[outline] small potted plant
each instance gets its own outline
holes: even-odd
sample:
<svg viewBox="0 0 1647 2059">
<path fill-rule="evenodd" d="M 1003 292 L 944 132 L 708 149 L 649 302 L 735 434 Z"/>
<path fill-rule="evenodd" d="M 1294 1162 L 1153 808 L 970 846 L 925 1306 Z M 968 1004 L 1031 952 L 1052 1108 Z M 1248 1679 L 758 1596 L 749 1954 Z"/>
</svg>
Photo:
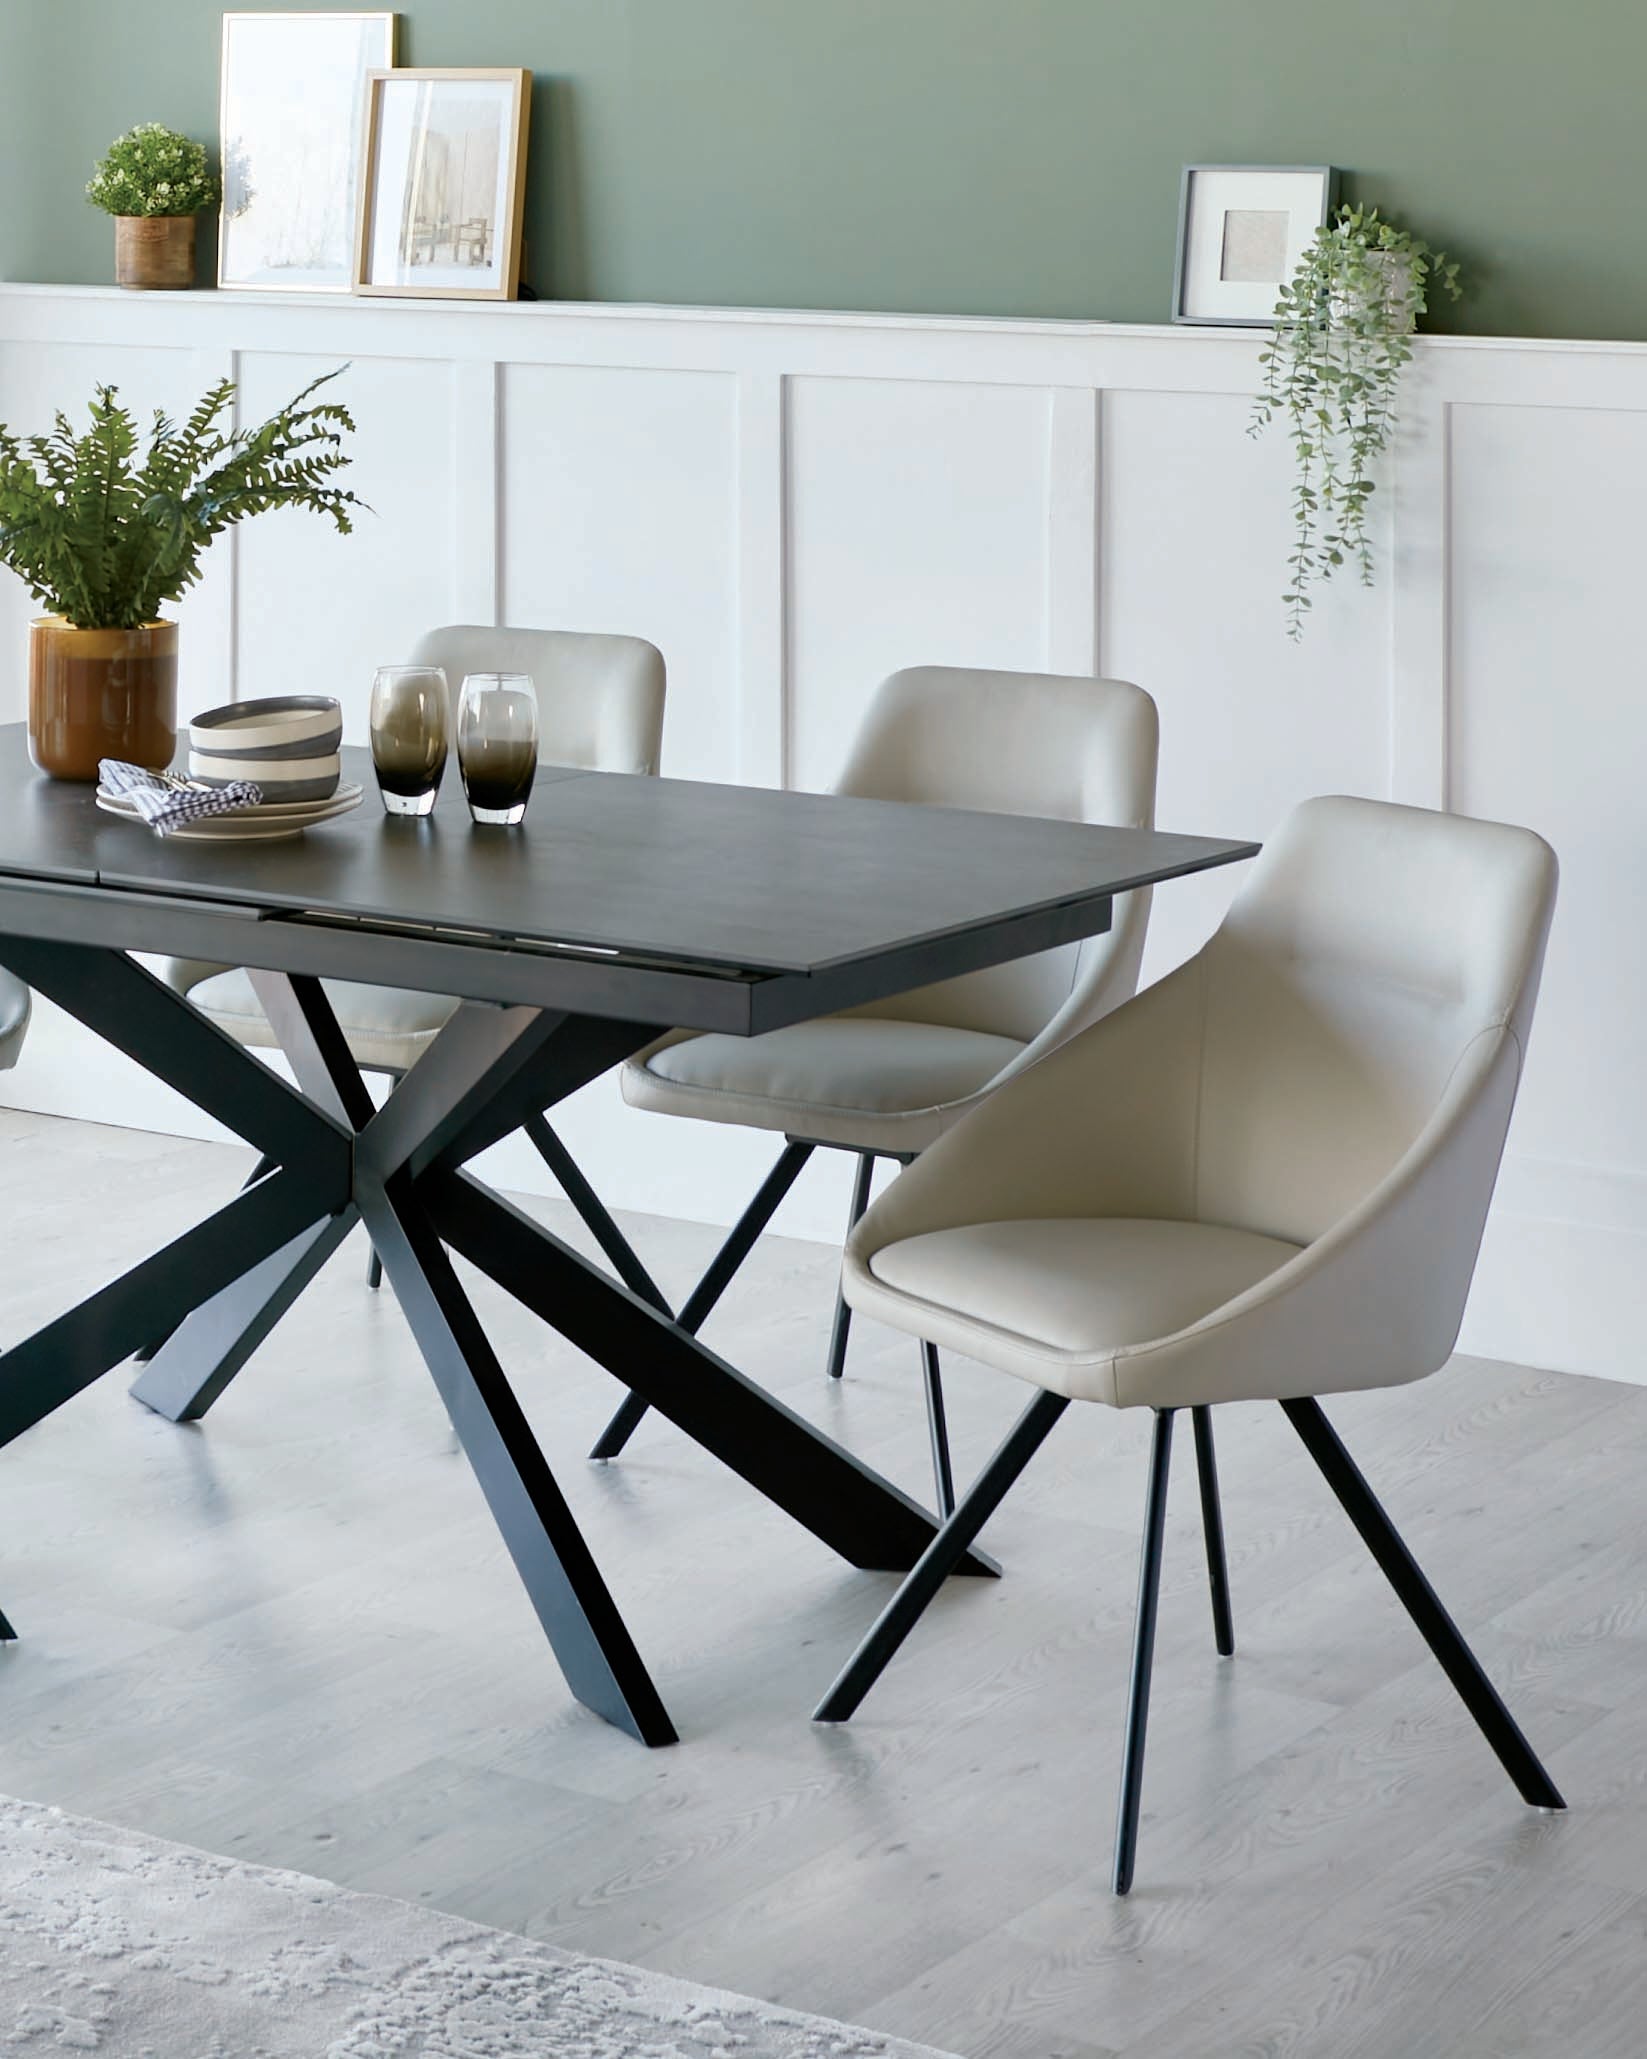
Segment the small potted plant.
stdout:
<svg viewBox="0 0 1647 2059">
<path fill-rule="evenodd" d="M 133 289 L 180 289 L 194 282 L 196 215 L 217 204 L 220 190 L 203 146 L 158 123 L 144 123 L 114 140 L 85 190 L 92 204 L 116 218 L 116 284 Z"/>
<path fill-rule="evenodd" d="M 1259 356 L 1265 382 L 1256 402 L 1250 430 L 1256 435 L 1279 415 L 1286 421 L 1295 451 L 1294 542 L 1285 601 L 1290 636 L 1298 639 L 1316 587 L 1347 562 L 1355 566 L 1364 585 L 1373 584 L 1373 557 L 1366 523 L 1375 467 L 1394 429 L 1396 388 L 1412 354 L 1412 334 L 1437 288 L 1459 299 L 1458 267 L 1417 237 L 1382 218 L 1377 210 L 1345 206 L 1318 231 L 1276 306 L 1274 338 Z"/>
<path fill-rule="evenodd" d="M 331 482 L 348 461 L 343 438 L 355 425 L 344 405 L 312 398 L 335 372 L 309 386 L 255 430 L 224 426 L 236 388 L 227 380 L 211 388 L 180 427 L 157 413 L 140 460 L 138 426 L 111 386 L 98 388 L 82 435 L 59 413 L 52 435 L 18 438 L 0 423 L 0 558 L 52 612 L 31 624 L 28 721 L 31 757 L 56 779 L 95 781 L 102 757 L 118 758 L 157 770 L 168 766 L 176 746 L 177 625 L 160 614 L 198 579 L 201 554 L 216 535 L 250 516 L 281 507 L 303 507 L 326 516 L 346 535 L 359 499 Z"/>
</svg>

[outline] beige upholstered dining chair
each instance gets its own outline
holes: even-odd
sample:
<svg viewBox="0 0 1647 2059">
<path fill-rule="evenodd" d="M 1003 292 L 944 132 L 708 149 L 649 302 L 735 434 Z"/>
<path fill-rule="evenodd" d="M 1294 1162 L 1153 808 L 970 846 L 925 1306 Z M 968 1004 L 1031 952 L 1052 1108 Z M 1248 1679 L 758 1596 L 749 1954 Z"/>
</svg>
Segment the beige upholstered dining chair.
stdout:
<svg viewBox="0 0 1647 2059">
<path fill-rule="evenodd" d="M 1527 1802 L 1558 1809 L 1562 1800 L 1327 1421 L 1319 1395 L 1412 1382 L 1441 1368 L 1457 1338 L 1522 1067 L 1556 889 L 1554 854 L 1528 830 L 1359 800 L 1321 799 L 1298 808 L 1259 861 L 1219 931 L 1193 960 L 988 1098 L 899 1178 L 850 1236 L 843 1289 L 854 1308 L 1012 1375 L 1041 1390 L 818 1707 L 821 1721 L 846 1721 L 1071 1399 L 1155 1412 L 1113 1882 L 1125 1894 L 1133 1873 L 1172 1424 L 1177 1409 L 1191 1409 L 1199 1449 L 1217 1403 L 1277 1399 Z M 1203 1498 L 1220 1649 L 1232 1649 L 1216 1494 Z"/>
<path fill-rule="evenodd" d="M 0 1070 L 9 1070 L 16 1065 L 25 1040 L 32 1012 L 32 998 L 29 988 L 9 972 L 0 969 Z M 0 1643 L 14 1640 L 16 1631 L 0 1609 Z"/>
<path fill-rule="evenodd" d="M 1106 935 L 751 1039 L 711 1034 L 666 1039 L 623 1068 L 624 1098 L 641 1109 L 782 1133 L 786 1148 L 679 1319 L 695 1330 L 817 1146 L 844 1150 L 857 1156 L 849 1229 L 867 1207 L 876 1158 L 908 1164 L 978 1102 L 1134 993 L 1151 899 L 1147 889 L 1119 899 Z M 927 667 L 894 673 L 878 690 L 835 791 L 858 797 L 1138 827 L 1153 824 L 1158 734 L 1156 707 L 1147 693 L 1125 682 L 1058 675 Z M 937 1351 L 922 1353 L 939 1503 L 946 1513 L 953 1500 Z M 645 1409 L 631 1397 L 612 1420 L 592 1455 L 615 1456 Z M 850 1314 L 838 1301 L 828 1363 L 831 1377 L 843 1371 Z"/>
<path fill-rule="evenodd" d="M 408 662 L 444 668 L 454 699 L 464 675 L 474 672 L 522 672 L 534 678 L 539 702 L 539 746 L 542 762 L 608 772 L 656 776 L 659 768 L 666 693 L 665 660 L 653 644 L 632 636 L 457 625 L 435 629 L 419 639 Z M 400 1078 L 419 1059 L 457 1006 L 454 998 L 329 979 L 323 982 L 354 1060 L 362 1069 Z M 162 963 L 162 976 L 222 1029 L 248 1048 L 273 1048 L 277 1042 L 245 970 L 175 957 Z M 543 1118 L 534 1118 L 526 1132 L 622 1271 L 631 1259 L 558 1136 Z M 369 1277 L 375 1287 L 382 1275 L 374 1252 Z"/>
</svg>

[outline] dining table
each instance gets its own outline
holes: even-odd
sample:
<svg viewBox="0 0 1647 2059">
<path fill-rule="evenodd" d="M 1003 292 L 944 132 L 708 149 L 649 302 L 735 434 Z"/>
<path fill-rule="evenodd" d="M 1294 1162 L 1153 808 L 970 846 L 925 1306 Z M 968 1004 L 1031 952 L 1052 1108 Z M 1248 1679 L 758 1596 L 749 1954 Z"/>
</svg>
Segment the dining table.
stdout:
<svg viewBox="0 0 1647 2059">
<path fill-rule="evenodd" d="M 362 808 L 282 842 L 166 837 L 100 809 L 94 787 L 46 778 L 31 765 L 23 724 L 0 726 L 0 964 L 250 1145 L 259 1159 L 250 1183 L 204 1220 L 0 1354 L 0 1446 L 146 1350 L 133 1393 L 175 1422 L 203 1417 L 358 1221 L 364 1224 L 573 1695 L 648 1746 L 674 1742 L 676 1730 L 453 1261 L 465 1259 L 854 1568 L 907 1572 L 935 1536 L 935 1515 L 474 1173 L 485 1150 L 672 1030 L 754 1036 L 1105 932 L 1116 896 L 1251 857 L 1252 842 L 794 791 L 541 767 L 525 822 L 509 828 L 474 826 L 453 781 L 425 820 L 388 818 L 376 802 L 369 753 L 346 748 L 343 777 L 368 789 Z M 452 996 L 458 1005 L 425 1054 L 377 1106 L 345 1045 L 324 982 L 358 981 Z M 248 967 L 292 1078 L 227 1036 L 143 961 L 161 955 Z M 999 1569 L 975 1548 L 957 1570 L 987 1576 Z"/>
</svg>

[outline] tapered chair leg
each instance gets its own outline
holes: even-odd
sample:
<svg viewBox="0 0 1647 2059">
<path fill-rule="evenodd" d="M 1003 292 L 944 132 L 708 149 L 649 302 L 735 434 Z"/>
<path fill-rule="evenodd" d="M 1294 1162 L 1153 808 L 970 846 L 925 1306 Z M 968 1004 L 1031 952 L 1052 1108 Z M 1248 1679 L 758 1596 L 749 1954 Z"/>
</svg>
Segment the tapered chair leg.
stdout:
<svg viewBox="0 0 1647 2059">
<path fill-rule="evenodd" d="M 1145 1514 L 1122 1771 L 1113 1860 L 1112 1887 L 1117 1897 L 1127 1895 L 1132 1884 L 1136 1854 L 1170 1465 L 1174 1410 L 1160 1409 L 1155 1416 Z"/>
<path fill-rule="evenodd" d="M 838 1289 L 827 1366 L 830 1379 L 840 1379 L 843 1375 L 852 1312 Z M 873 1179 L 875 1153 L 865 1151 L 859 1154 L 846 1233 L 848 1238 L 868 1207 Z"/>
<path fill-rule="evenodd" d="M 1034 1397 L 967 1494 L 925 1550 L 815 1710 L 813 1720 L 832 1723 L 848 1721 L 1019 1476 L 1069 1404 L 1067 1397 L 1044 1391 Z"/>
<path fill-rule="evenodd" d="M 367 1274 L 367 1282 L 369 1290 L 375 1292 L 380 1288 L 383 1275 L 382 1262 L 375 1246 L 370 1246 Z"/>
<path fill-rule="evenodd" d="M 675 1320 L 681 1329 L 695 1336 L 815 1149 L 811 1143 L 791 1139 L 741 1218 L 728 1235 L 717 1254 Z M 589 1454 L 592 1459 L 605 1460 L 618 1456 L 647 1411 L 647 1404 L 632 1391 L 614 1414 Z"/>
<path fill-rule="evenodd" d="M 1525 1801 L 1534 1806 L 1552 1810 L 1565 1808 L 1565 1802 L 1314 1398 L 1283 1400 L 1280 1405 Z"/>
<path fill-rule="evenodd" d="M 955 1495 L 940 1366 L 937 1347 L 924 1339 L 921 1344 L 923 1373 L 937 1506 L 940 1515 L 946 1519 L 955 1511 Z"/>
<path fill-rule="evenodd" d="M 4 1612 L 0 1610 L 0 1643 L 17 1641 L 17 1633 Z"/>
<path fill-rule="evenodd" d="M 1210 1406 L 1194 1406 L 1192 1417 L 1216 1648 L 1220 1656 L 1234 1655 L 1233 1618 Z"/>
</svg>

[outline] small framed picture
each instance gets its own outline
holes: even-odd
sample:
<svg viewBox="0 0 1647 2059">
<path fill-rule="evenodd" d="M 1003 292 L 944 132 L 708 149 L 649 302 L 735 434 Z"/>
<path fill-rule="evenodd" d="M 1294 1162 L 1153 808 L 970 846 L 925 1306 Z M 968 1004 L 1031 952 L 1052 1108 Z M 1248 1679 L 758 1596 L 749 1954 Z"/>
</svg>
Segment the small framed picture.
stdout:
<svg viewBox="0 0 1647 2059">
<path fill-rule="evenodd" d="M 532 74 L 524 69 L 408 69 L 373 71 L 367 78 L 354 285 L 360 294 L 428 298 L 510 300 L 519 289 L 522 213 Z"/>
<path fill-rule="evenodd" d="M 220 123 L 224 190 L 219 233 L 218 282 L 227 289 L 349 292 L 353 267 L 365 78 L 369 72 L 394 65 L 396 18 L 394 12 L 228 12 L 223 16 Z"/>
<path fill-rule="evenodd" d="M 1263 327 L 1271 322 L 1282 285 L 1291 277 L 1311 240 L 1338 204 L 1338 175 L 1333 167 L 1192 165 L 1184 168 L 1181 192 L 1173 318 L 1178 322 Z"/>
</svg>

